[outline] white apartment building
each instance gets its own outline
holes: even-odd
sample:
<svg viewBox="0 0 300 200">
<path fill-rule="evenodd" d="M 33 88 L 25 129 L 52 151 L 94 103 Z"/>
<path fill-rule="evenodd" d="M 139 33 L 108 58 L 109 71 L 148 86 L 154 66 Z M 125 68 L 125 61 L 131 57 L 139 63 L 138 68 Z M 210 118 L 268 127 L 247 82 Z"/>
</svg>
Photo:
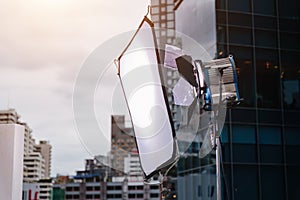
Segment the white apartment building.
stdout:
<svg viewBox="0 0 300 200">
<path fill-rule="evenodd" d="M 45 178 L 45 161 L 41 154 L 38 152 L 33 152 L 24 156 L 24 166 L 26 167 L 27 171 L 27 177 L 24 177 L 24 182 L 36 182 L 41 179 Z"/>
<path fill-rule="evenodd" d="M 26 123 L 22 122 L 18 124 L 25 126 L 24 143 L 24 155 L 28 154 L 34 151 L 34 146 L 35 142 L 34 137 L 33 139 L 31 132 L 32 134 L 32 131 L 28 125 Z"/>
<path fill-rule="evenodd" d="M 136 150 L 133 150 L 132 152 L 128 154 L 128 156 L 124 158 L 124 171 L 127 175 L 132 176 L 143 176 L 143 173 L 140 164 L 140 162 L 138 154 Z"/>
<path fill-rule="evenodd" d="M 7 110 L 0 110 L 0 124 L 17 124 L 20 117 L 17 112 L 13 109 L 9 109 Z"/>
</svg>

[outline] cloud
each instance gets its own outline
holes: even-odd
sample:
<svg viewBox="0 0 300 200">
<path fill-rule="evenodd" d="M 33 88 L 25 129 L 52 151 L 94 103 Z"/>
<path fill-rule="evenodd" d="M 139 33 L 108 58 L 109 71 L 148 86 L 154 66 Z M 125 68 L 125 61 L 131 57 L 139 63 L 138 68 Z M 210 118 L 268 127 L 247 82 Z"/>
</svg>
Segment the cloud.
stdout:
<svg viewBox="0 0 300 200">
<path fill-rule="evenodd" d="M 53 147 L 53 156 L 52 175 L 58 173 L 63 174 L 70 173 L 83 167 L 83 159 L 89 156 L 81 144 L 76 132 L 73 119 L 72 98 L 74 83 L 84 61 L 101 43 L 122 32 L 137 28 L 147 9 L 147 1 L 135 0 L 124 1 L 116 0 L 107 1 L 91 0 L 87 1 L 79 0 L 13 0 L 0 2 L 0 28 L 0 108 L 5 109 L 9 107 L 14 107 L 21 116 L 21 120 L 27 122 L 33 130 L 33 135 L 37 140 L 42 139 L 49 140 Z M 105 111 L 105 118 L 110 116 L 110 111 L 104 108 L 99 108 Z M 105 93 L 110 88 L 109 84 L 101 86 Z M 107 118 L 104 123 L 110 123 Z M 109 131 L 108 127 L 105 131 Z"/>
<path fill-rule="evenodd" d="M 32 68 L 50 67 L 53 65 L 67 64 L 65 67 L 71 67 L 78 66 L 81 62 L 88 54 L 92 50 L 99 44 L 113 35 L 126 30 L 130 30 L 134 28 L 138 25 L 139 18 L 133 11 L 128 12 L 131 1 L 97 1 L 93 0 L 88 2 L 76 0 L 51 3 L 52 0 L 30 0 L 26 1 L 12 1 L 11 4 L 2 2 L 0 16 L 3 20 L 0 21 L 1 30 L 0 35 L 0 52 L 2 65 L 11 67 Z M 11 12 L 1 12 L 9 10 Z M 136 0 L 131 2 L 137 3 Z"/>
</svg>

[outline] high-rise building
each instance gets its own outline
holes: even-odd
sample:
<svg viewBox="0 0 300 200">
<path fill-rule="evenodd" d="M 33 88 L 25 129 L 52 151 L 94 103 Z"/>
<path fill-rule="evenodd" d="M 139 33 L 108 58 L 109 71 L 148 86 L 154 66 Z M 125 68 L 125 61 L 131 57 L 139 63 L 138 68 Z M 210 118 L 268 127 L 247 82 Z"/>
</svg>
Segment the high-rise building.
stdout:
<svg viewBox="0 0 300 200">
<path fill-rule="evenodd" d="M 45 161 L 45 178 L 50 178 L 51 174 L 51 159 L 52 147 L 49 142 L 50 141 L 40 141 L 38 145 L 37 143 L 35 146 L 35 150 L 36 152 L 40 152 Z"/>
<path fill-rule="evenodd" d="M 300 55 L 300 11 L 299 2 L 295 0 L 284 1 L 280 0 L 206 0 L 201 1 L 195 0 L 174 1 L 180 6 L 175 6 L 176 30 L 189 36 L 206 48 L 211 58 L 226 57 L 230 54 L 234 56 L 238 78 L 240 95 L 245 100 L 237 107 L 228 109 L 226 121 L 222 133 L 222 158 L 224 168 L 222 193 L 224 199 L 295 199 L 299 197 L 297 190 L 297 182 L 300 177 L 300 156 L 300 128 L 299 124 L 300 114 L 300 63 L 298 59 Z M 201 199 L 198 195 L 196 199 Z"/>
<path fill-rule="evenodd" d="M 174 4 L 174 0 L 151 0 L 151 19 L 153 22 L 155 27 L 160 29 L 156 29 L 156 33 L 158 45 L 163 49 L 165 44 L 172 44 L 174 43 L 176 39 L 174 29 L 175 31 L 175 19 Z"/>
<path fill-rule="evenodd" d="M 137 148 L 136 147 L 135 140 L 133 136 L 132 128 L 125 126 L 125 116 L 116 116 L 116 115 L 111 117 L 111 150 L 110 154 L 111 160 L 111 164 L 112 168 L 117 170 L 118 171 L 120 176 L 124 175 L 124 158 L 127 157 L 128 153 Z"/>
<path fill-rule="evenodd" d="M 300 106 L 299 102 L 300 96 L 300 63 L 298 59 L 300 55 L 300 9 L 298 1 L 294 0 L 285 1 L 281 0 L 250 0 L 244 1 L 220 0 L 216 2 L 217 41 L 218 55 L 223 56 L 230 54 L 234 55 L 237 68 L 241 96 L 245 99 L 242 105 L 228 111 L 226 126 L 223 131 L 223 156 L 227 188 L 224 188 L 224 197 L 232 199 L 296 199 L 300 196 L 297 191 L 297 183 L 300 177 L 299 167 L 300 163 L 299 155 L 300 151 L 300 128 L 299 124 L 300 114 Z"/>
<path fill-rule="evenodd" d="M 181 47 L 181 42 L 180 38 L 176 37 L 175 28 L 175 10 L 176 4 L 174 4 L 174 0 L 151 0 L 151 19 L 154 24 L 158 47 L 159 48 L 161 65 L 164 63 L 164 50 L 166 44 L 170 44 L 176 46 Z M 163 71 L 163 83 L 166 88 L 173 88 L 175 84 L 179 78 L 178 74 L 172 70 L 167 68 L 163 68 L 162 73 Z M 171 91 L 167 89 L 168 100 L 171 112 L 172 112 L 172 117 L 175 128 L 179 126 L 177 122 L 178 116 L 177 108 L 172 102 L 172 96 Z"/>
</svg>

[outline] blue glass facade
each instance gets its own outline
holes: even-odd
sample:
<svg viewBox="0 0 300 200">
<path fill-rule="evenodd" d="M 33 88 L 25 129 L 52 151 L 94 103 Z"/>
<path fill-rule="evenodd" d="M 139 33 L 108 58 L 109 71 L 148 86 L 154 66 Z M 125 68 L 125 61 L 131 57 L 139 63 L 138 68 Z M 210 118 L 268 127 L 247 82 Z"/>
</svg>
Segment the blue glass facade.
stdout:
<svg viewBox="0 0 300 200">
<path fill-rule="evenodd" d="M 226 123 L 222 136 L 222 157 L 224 165 L 223 194 L 223 199 L 288 199 L 295 200 L 299 198 L 296 181 L 300 179 L 300 93 L 299 89 L 300 81 L 300 3 L 295 0 L 216 0 L 217 28 L 217 45 L 219 58 L 233 53 L 236 62 L 241 96 L 245 99 L 241 106 L 228 110 Z"/>
<path fill-rule="evenodd" d="M 237 107 L 228 109 L 226 119 L 221 138 L 222 145 L 222 199 L 244 200 L 263 199 L 281 200 L 285 199 L 294 200 L 299 199 L 298 188 L 298 180 L 300 180 L 300 70 L 300 0 L 207 0 L 203 1 L 191 0 L 175 0 L 176 31 L 186 34 L 202 44 L 204 37 L 207 44 L 216 44 L 215 58 L 226 57 L 231 54 L 235 58 L 240 96 L 245 100 Z M 200 145 L 195 142 L 190 147 L 186 154 L 179 162 L 177 169 L 177 178 L 186 177 L 185 181 L 189 181 L 190 174 L 203 174 L 210 170 L 210 174 L 214 174 L 214 154 L 210 155 L 203 159 L 199 159 L 197 155 Z M 206 11 L 211 12 L 210 9 L 199 8 L 211 3 L 215 3 L 215 14 L 216 28 L 208 33 L 216 32 L 216 41 L 206 41 L 206 35 L 200 34 L 199 30 L 208 30 L 203 24 L 205 20 L 209 21 Z M 200 191 L 201 185 L 190 184 L 195 194 L 194 199 L 216 199 L 215 195 L 202 196 Z M 191 199 L 182 195 L 178 191 L 178 196 L 182 199 Z M 211 23 L 206 23 L 210 29 Z"/>
</svg>

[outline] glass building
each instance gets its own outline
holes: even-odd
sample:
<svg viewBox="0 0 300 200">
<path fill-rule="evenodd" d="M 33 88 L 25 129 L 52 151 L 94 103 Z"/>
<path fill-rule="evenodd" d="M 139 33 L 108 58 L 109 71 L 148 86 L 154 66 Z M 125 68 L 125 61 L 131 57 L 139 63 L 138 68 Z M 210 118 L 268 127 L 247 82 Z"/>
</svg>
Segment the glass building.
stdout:
<svg viewBox="0 0 300 200">
<path fill-rule="evenodd" d="M 244 101 L 237 107 L 228 109 L 226 120 L 221 139 L 222 145 L 222 195 L 223 199 L 267 199 L 278 200 L 285 199 L 294 200 L 299 199 L 297 180 L 300 179 L 300 57 L 300 2 L 296 0 L 207 0 L 200 1 L 191 0 L 176 0 L 174 4 L 176 30 L 189 35 L 202 45 L 201 39 L 209 34 L 216 35 L 207 43 L 214 45 L 214 54 L 212 58 L 219 58 L 233 55 L 236 63 L 240 94 Z M 207 18 L 206 12 L 213 13 L 213 23 L 203 25 L 203 21 L 212 20 Z M 195 185 L 194 190 L 198 199 L 203 199 L 199 187 Z M 160 4 L 164 5 L 163 0 L 157 0 Z M 197 147 L 197 145 L 192 145 L 192 150 Z M 202 165 L 200 160 L 196 165 Z M 205 34 L 208 29 L 212 31 Z M 216 199 L 212 194 L 211 199 Z M 209 3 L 210 7 L 205 8 Z"/>
<path fill-rule="evenodd" d="M 241 106 L 228 110 L 226 124 L 223 130 L 222 143 L 224 170 L 223 194 L 225 199 L 298 199 L 299 195 L 297 191 L 297 181 L 300 177 L 300 109 L 300 63 L 298 59 L 300 55 L 300 6 L 299 1 L 293 0 L 216 0 L 217 42 L 218 56 L 222 57 L 230 54 L 234 55 L 237 67 L 240 93 L 244 100 Z"/>
</svg>

